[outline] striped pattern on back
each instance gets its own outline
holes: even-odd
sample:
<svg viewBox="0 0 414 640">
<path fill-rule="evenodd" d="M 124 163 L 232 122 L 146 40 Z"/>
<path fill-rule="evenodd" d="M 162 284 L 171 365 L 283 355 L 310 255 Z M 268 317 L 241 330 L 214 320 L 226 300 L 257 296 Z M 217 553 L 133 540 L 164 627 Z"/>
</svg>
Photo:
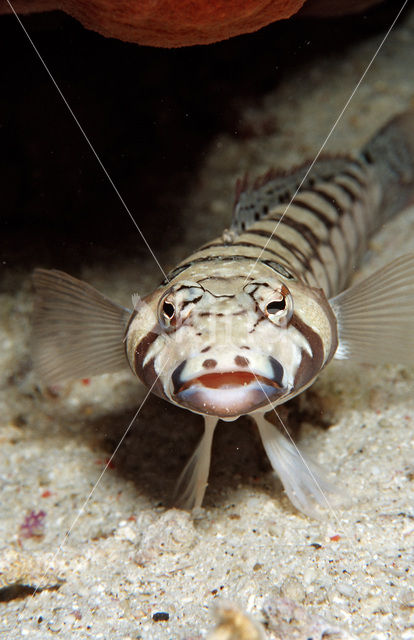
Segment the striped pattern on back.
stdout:
<svg viewBox="0 0 414 640">
<path fill-rule="evenodd" d="M 249 188 L 245 181 L 240 185 L 231 230 L 203 246 L 179 265 L 169 276 L 174 278 L 196 263 L 216 262 L 215 269 L 224 261 L 232 260 L 240 262 L 241 273 L 247 275 L 252 258 L 266 262 L 279 263 L 305 284 L 322 288 L 329 298 L 343 289 L 366 246 L 367 239 L 378 224 L 378 208 L 381 197 L 380 188 L 369 165 L 364 159 L 326 158 L 316 163 L 289 207 L 292 197 L 306 174 L 306 165 L 287 175 L 269 174 Z M 250 264 L 243 265 L 247 258 Z"/>
</svg>

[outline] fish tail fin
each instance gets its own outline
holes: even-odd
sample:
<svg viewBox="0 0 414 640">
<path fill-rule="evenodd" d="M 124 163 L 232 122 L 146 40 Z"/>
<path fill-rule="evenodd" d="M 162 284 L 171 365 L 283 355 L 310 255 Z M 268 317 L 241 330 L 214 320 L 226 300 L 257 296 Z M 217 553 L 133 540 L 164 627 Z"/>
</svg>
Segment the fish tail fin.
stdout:
<svg viewBox="0 0 414 640">
<path fill-rule="evenodd" d="M 381 208 L 382 217 L 384 221 L 407 206 L 414 202 L 414 108 L 394 117 L 377 132 L 368 142 L 361 151 L 361 157 L 367 164 L 372 166 L 381 185 L 383 196 Z"/>
<path fill-rule="evenodd" d="M 56 270 L 36 269 L 33 274 L 35 293 L 33 320 L 32 353 L 35 371 L 46 384 L 55 384 L 71 378 L 82 378 L 123 369 L 127 364 L 123 342 L 126 325 L 130 312 L 112 302 L 91 286 L 63 272 Z"/>
</svg>

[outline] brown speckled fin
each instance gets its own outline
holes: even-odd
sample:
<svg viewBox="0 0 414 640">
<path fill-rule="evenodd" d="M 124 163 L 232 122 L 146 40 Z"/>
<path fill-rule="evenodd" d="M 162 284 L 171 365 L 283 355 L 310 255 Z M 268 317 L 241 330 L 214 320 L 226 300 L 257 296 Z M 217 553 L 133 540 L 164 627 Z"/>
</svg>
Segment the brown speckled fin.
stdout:
<svg viewBox="0 0 414 640">
<path fill-rule="evenodd" d="M 41 379 L 48 384 L 55 384 L 71 378 L 82 378 L 123 369 L 128 366 L 123 344 L 124 334 L 130 312 L 112 302 L 91 286 L 58 270 L 36 269 L 33 275 L 35 298 L 33 321 L 33 354 L 34 366 Z"/>
<path fill-rule="evenodd" d="M 354 285 L 329 301 L 337 317 L 339 343 L 335 358 L 340 359 L 349 359 L 370 364 L 380 364 L 391 363 L 409 365 L 414 365 L 414 254 L 407 254 L 398 258 L 363 281 Z"/>
</svg>

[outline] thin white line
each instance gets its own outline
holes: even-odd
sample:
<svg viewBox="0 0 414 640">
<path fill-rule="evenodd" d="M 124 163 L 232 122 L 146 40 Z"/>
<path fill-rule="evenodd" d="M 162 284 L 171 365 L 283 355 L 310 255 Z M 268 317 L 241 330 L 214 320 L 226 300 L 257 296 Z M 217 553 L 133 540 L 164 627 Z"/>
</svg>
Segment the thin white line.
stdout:
<svg viewBox="0 0 414 640">
<path fill-rule="evenodd" d="M 137 223 L 115 184 L 90 140 L 72 109 L 45 62 L 10 1 L 6 1 L 38 57 L 69 112 L 79 129 L 108 180 L 130 218 L 141 237 L 148 250 L 162 273 L 165 279 L 168 279 L 166 274 Z"/>
<path fill-rule="evenodd" d="M 87 505 L 98 486 L 103 476 L 110 465 L 125 438 L 129 432 L 144 404 L 150 395 L 162 372 L 165 368 L 169 360 L 167 359 L 162 369 L 149 389 L 125 431 L 120 440 L 101 473 L 83 504 L 80 508 L 68 531 L 65 534 L 59 546 L 48 565 L 48 566 L 31 596 L 32 599 L 41 588 L 48 570 L 52 566 L 60 552 L 63 550 L 67 540 L 80 517 L 83 513 Z M 15 629 L 19 621 L 18 619 L 14 628 Z"/>
<path fill-rule="evenodd" d="M 405 0 L 374 54 L 371 59 L 361 77 L 350 95 L 336 120 L 315 157 L 305 174 L 300 183 L 286 207 L 282 215 L 276 224 L 270 236 L 261 250 L 259 255 L 246 278 L 245 283 L 246 283 L 255 267 L 272 239 L 292 203 L 319 157 L 350 103 L 376 58 L 404 9 L 409 0 Z"/>
</svg>

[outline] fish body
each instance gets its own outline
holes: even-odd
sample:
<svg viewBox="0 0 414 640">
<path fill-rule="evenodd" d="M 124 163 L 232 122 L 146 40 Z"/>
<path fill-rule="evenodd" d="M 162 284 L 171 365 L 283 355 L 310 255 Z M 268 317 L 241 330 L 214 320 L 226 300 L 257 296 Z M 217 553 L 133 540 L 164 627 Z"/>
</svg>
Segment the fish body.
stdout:
<svg viewBox="0 0 414 640">
<path fill-rule="evenodd" d="M 121 369 L 127 360 L 132 370 L 155 394 L 205 417 L 205 434 L 180 479 L 188 482 L 184 495 L 188 506 L 200 507 L 207 485 L 212 437 L 218 420 L 233 420 L 242 415 L 250 415 L 258 426 L 266 452 L 293 503 L 304 512 L 312 512 L 314 502 L 323 502 L 324 480 L 308 460 L 264 417 L 267 412 L 305 390 L 334 357 L 370 362 L 414 363 L 414 255 L 404 256 L 359 285 L 347 289 L 351 275 L 366 248 L 368 239 L 386 220 L 414 199 L 414 113 L 409 111 L 391 121 L 373 137 L 356 157 L 324 157 L 309 168 L 309 163 L 284 175 L 272 171 L 249 187 L 246 180 L 239 182 L 231 227 L 176 266 L 154 292 L 144 298 L 135 300 L 132 312 L 115 305 L 90 286 L 58 271 L 36 270 L 34 277 L 37 294 L 34 318 L 35 366 L 46 383 Z"/>
</svg>

